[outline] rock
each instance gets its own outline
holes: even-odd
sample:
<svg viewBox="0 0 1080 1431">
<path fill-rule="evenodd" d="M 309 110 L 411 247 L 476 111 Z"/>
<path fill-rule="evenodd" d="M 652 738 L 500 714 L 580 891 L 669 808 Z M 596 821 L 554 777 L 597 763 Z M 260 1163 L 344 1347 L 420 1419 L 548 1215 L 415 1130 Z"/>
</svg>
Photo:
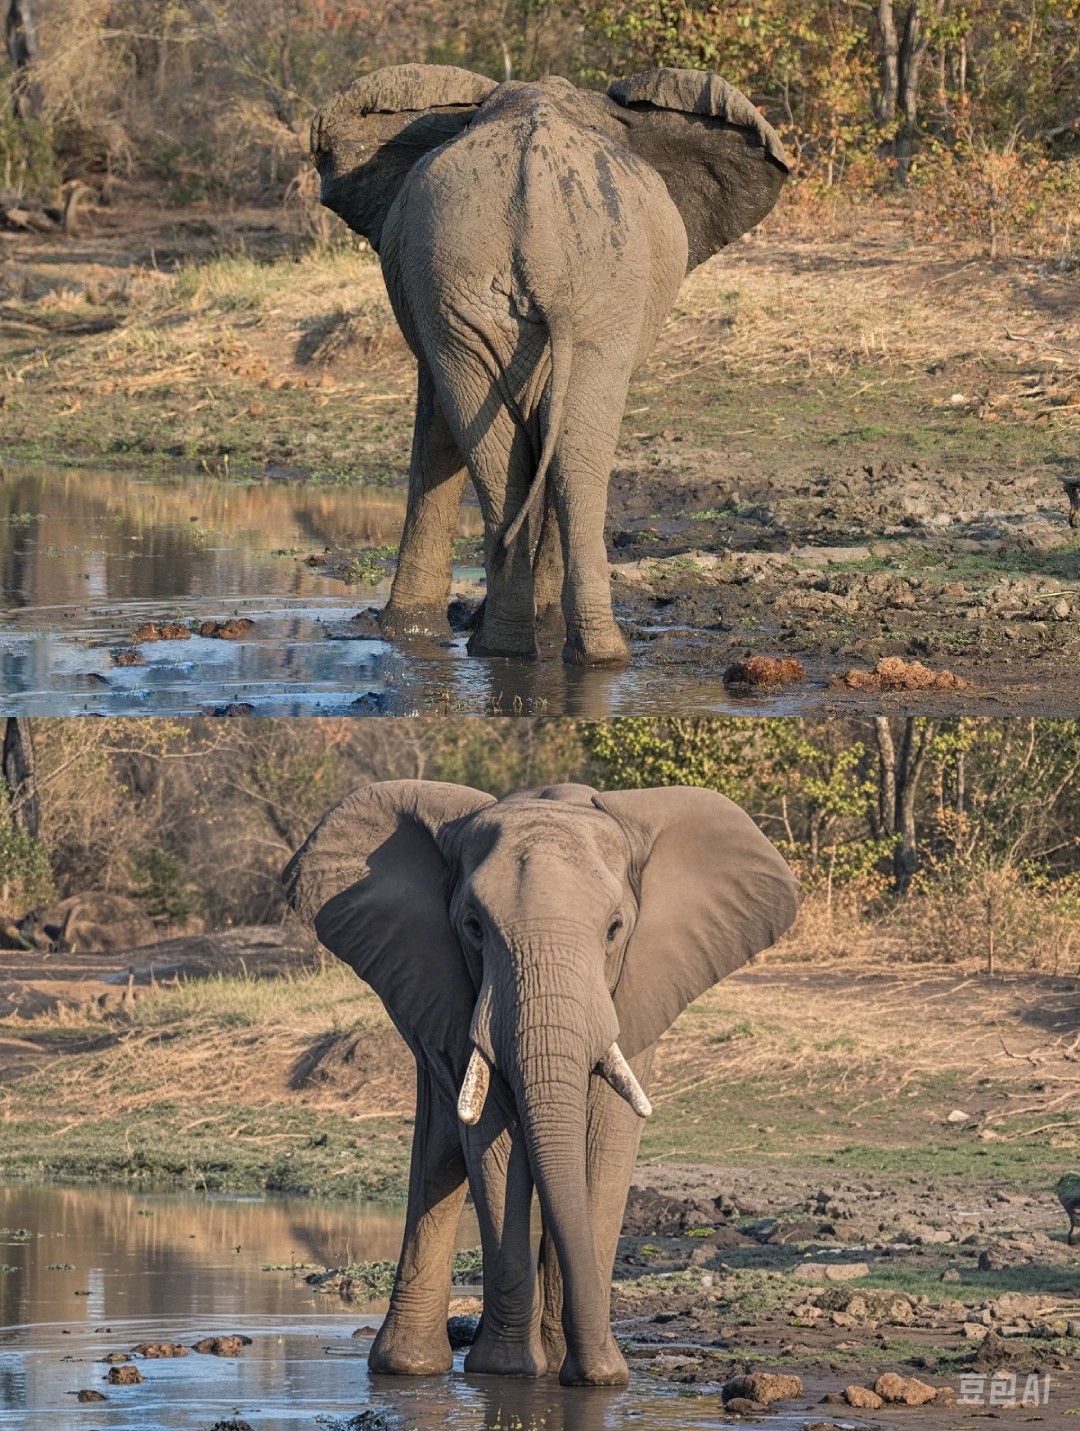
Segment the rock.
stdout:
<svg viewBox="0 0 1080 1431">
<path fill-rule="evenodd" d="M 219 717 L 246 717 L 255 715 L 255 707 L 249 702 L 231 702 L 212 709 L 212 715 Z"/>
<path fill-rule="evenodd" d="M 108 1400 L 107 1396 L 99 1391 L 87 1388 L 88 1389 L 81 1389 L 77 1392 L 76 1399 L 81 1403 L 95 1403 L 104 1402 Z"/>
<path fill-rule="evenodd" d="M 215 1336 L 205 1338 L 192 1345 L 192 1350 L 198 1353 L 227 1357 L 233 1357 L 239 1354 L 243 1347 L 253 1344 L 251 1338 L 241 1334 L 230 1334 L 223 1336 Z"/>
<path fill-rule="evenodd" d="M 832 1324 L 843 1329 L 855 1329 L 860 1325 L 860 1321 L 856 1316 L 844 1311 L 835 1311 L 829 1316 Z"/>
<path fill-rule="evenodd" d="M 765 1411 L 767 1407 L 762 1403 L 746 1397 L 737 1396 L 723 1402 L 726 1412 L 738 1415 L 751 1415 Z"/>
<path fill-rule="evenodd" d="M 189 1349 L 182 1344 L 166 1342 L 156 1343 L 144 1343 L 138 1344 L 131 1349 L 133 1354 L 149 1359 L 154 1359 L 184 1357 L 189 1354 Z"/>
<path fill-rule="evenodd" d="M 456 1315 L 448 1318 L 447 1325 L 447 1333 L 451 1348 L 455 1350 L 473 1345 L 478 1332 L 480 1317 L 472 1315 Z"/>
<path fill-rule="evenodd" d="M 116 1364 L 129 1362 L 131 1359 L 127 1353 L 117 1352 L 112 1352 L 103 1357 L 102 1362 L 107 1363 Z"/>
<path fill-rule="evenodd" d="M 134 1365 L 129 1364 L 111 1366 L 105 1378 L 108 1383 L 115 1385 L 129 1385 L 140 1384 L 143 1380 L 143 1376 Z"/>
<path fill-rule="evenodd" d="M 816 1263 L 809 1262 L 798 1264 L 792 1271 L 793 1278 L 799 1282 L 816 1284 L 822 1282 L 847 1282 L 870 1276 L 870 1267 L 866 1262 L 834 1263 Z"/>
<path fill-rule="evenodd" d="M 978 1259 L 979 1270 L 986 1271 L 1000 1271 L 1005 1269 L 1008 1265 L 1006 1256 L 998 1248 L 989 1248 L 982 1251 Z"/>
<path fill-rule="evenodd" d="M 114 667 L 136 667 L 145 665 L 145 659 L 141 652 L 133 648 L 120 648 L 111 652 L 111 657 Z"/>
<path fill-rule="evenodd" d="M 880 1409 L 883 1404 L 883 1399 L 878 1393 L 868 1388 L 857 1385 L 851 1385 L 845 1388 L 843 1395 L 846 1404 L 857 1409 L 875 1410 Z"/>
<path fill-rule="evenodd" d="M 942 1272 L 939 1280 L 944 1283 L 957 1283 L 961 1281 L 961 1275 L 957 1269 L 953 1268 L 947 1268 Z"/>
<path fill-rule="evenodd" d="M 803 1384 L 801 1378 L 794 1374 L 757 1371 L 732 1378 L 723 1384 L 722 1397 L 726 1407 L 731 1400 L 742 1398 L 767 1406 L 776 1401 L 794 1398 L 803 1395 Z"/>
<path fill-rule="evenodd" d="M 245 1420 L 238 1418 L 231 1418 L 223 1420 L 218 1420 L 212 1424 L 210 1431 L 254 1431 L 254 1428 Z"/>
<path fill-rule="evenodd" d="M 361 1326 L 355 1330 L 351 1335 L 352 1339 L 359 1340 L 369 1340 L 373 1339 L 377 1331 L 377 1327 L 365 1326 Z"/>
<path fill-rule="evenodd" d="M 935 1399 L 937 1393 L 936 1388 L 913 1377 L 903 1377 L 891 1372 L 878 1377 L 873 1389 L 883 1402 L 909 1406 L 921 1406 Z"/>
<path fill-rule="evenodd" d="M 987 1327 L 979 1323 L 969 1321 L 965 1321 L 962 1325 L 962 1333 L 966 1340 L 981 1341 L 987 1334 Z"/>
<path fill-rule="evenodd" d="M 1046 1305 L 1046 1299 L 1034 1295 L 1015 1292 L 1007 1292 L 1002 1294 L 993 1301 L 990 1308 L 993 1318 L 998 1321 L 1010 1322 L 1020 1320 L 1031 1320 L 1037 1318 Z"/>
<path fill-rule="evenodd" d="M 950 1386 L 944 1386 L 937 1389 L 934 1400 L 934 1404 L 949 1407 L 955 1405 L 957 1398 L 957 1393 L 954 1387 Z"/>
<path fill-rule="evenodd" d="M 970 1122 L 970 1115 L 962 1110 L 954 1109 L 946 1117 L 945 1122 L 949 1124 L 960 1124 Z"/>
</svg>

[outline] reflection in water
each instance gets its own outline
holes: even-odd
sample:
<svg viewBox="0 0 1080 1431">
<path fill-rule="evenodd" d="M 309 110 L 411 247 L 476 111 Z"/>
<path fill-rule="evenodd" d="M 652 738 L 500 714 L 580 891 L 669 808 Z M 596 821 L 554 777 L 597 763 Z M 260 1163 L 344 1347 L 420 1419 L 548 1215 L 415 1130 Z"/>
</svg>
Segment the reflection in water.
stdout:
<svg viewBox="0 0 1080 1431">
<path fill-rule="evenodd" d="M 402 491 L 262 481 L 248 485 L 193 478 L 153 481 L 128 473 L 14 467 L 0 470 L 0 694 L 7 715 L 124 714 L 189 715 L 241 704 L 261 715 L 425 713 L 446 708 L 468 714 L 535 712 L 596 718 L 635 713 L 738 711 L 748 706 L 727 694 L 717 670 L 657 663 L 643 641 L 629 670 L 607 671 L 565 667 L 556 648 L 537 662 L 468 658 L 463 637 L 436 647 L 398 648 L 370 636 L 370 625 L 352 623 L 359 608 L 383 603 L 390 584 L 351 587 L 306 565 L 307 555 L 397 544 L 404 508 Z M 255 626 L 243 640 L 194 639 L 142 645 L 142 666 L 116 667 L 110 652 L 146 621 L 165 619 L 190 625 L 236 613 L 252 618 Z M 780 694 L 752 702 L 757 714 L 791 714 L 802 697 Z M 476 593 L 482 589 L 481 571 L 455 568 L 455 590 Z M 461 533 L 475 536 L 481 524 L 475 507 L 462 512 Z"/>
<path fill-rule="evenodd" d="M 334 1298 L 315 1294 L 298 1271 L 262 1271 L 264 1263 L 327 1262 L 396 1257 L 402 1228 L 398 1210 L 362 1204 L 331 1204 L 299 1199 L 258 1199 L 142 1194 L 119 1189 L 0 1186 L 0 1227 L 29 1229 L 34 1236 L 21 1242 L 0 1237 L 0 1260 L 17 1269 L 0 1277 L 0 1431 L 52 1431 L 74 1425 L 121 1431 L 178 1431 L 238 1415 L 262 1431 L 314 1426 L 316 1417 L 344 1419 L 371 1405 L 392 1409 L 415 1431 L 612 1431 L 632 1417 L 643 1430 L 727 1427 L 714 1398 L 687 1402 L 643 1379 L 624 1390 L 562 1389 L 553 1378 L 530 1382 L 462 1375 L 460 1355 L 454 1375 L 420 1379 L 368 1378 L 365 1359 L 368 1340 L 351 1337 L 356 1327 L 377 1325 L 380 1307 L 346 1308 Z M 144 1382 L 134 1387 L 105 1386 L 103 1356 L 143 1341 L 193 1342 L 203 1336 L 235 1332 L 254 1340 L 236 1359 L 200 1355 L 138 1362 Z M 74 1400 L 79 1388 L 105 1389 L 110 1400 L 82 1409 Z M 476 1225 L 465 1219 L 460 1244 L 476 1245 Z"/>
</svg>

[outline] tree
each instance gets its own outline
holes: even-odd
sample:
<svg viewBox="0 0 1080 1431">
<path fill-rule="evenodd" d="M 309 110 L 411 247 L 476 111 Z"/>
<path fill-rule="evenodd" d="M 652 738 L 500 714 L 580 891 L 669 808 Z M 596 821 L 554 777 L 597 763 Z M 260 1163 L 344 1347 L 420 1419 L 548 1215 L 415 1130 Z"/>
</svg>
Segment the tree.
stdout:
<svg viewBox="0 0 1080 1431">
<path fill-rule="evenodd" d="M 39 83 L 33 73 L 33 66 L 37 58 L 37 39 L 31 0 L 7 0 L 5 19 L 5 37 L 8 56 L 15 74 L 12 97 L 15 118 L 21 120 L 40 118 L 43 106 L 43 94 Z"/>
<path fill-rule="evenodd" d="M 894 838 L 893 869 L 895 889 L 901 894 L 906 891 L 919 865 L 919 845 L 916 818 L 916 801 L 936 723 L 922 718 L 908 717 L 902 720 L 899 731 L 894 731 L 892 720 L 884 715 L 873 718 L 878 755 L 878 799 L 875 832 L 879 839 Z"/>
<path fill-rule="evenodd" d="M 6 722 L 2 756 L 3 775 L 9 798 L 9 817 L 12 824 L 32 840 L 38 839 L 40 824 L 40 804 L 37 787 L 32 730 L 30 720 L 23 718 L 8 718 Z"/>
</svg>

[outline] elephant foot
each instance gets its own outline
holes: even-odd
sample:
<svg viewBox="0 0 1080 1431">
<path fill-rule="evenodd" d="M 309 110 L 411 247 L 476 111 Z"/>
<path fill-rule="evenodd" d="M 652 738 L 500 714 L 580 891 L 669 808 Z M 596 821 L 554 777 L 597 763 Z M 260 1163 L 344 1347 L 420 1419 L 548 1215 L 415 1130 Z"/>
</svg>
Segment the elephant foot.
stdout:
<svg viewBox="0 0 1080 1431">
<path fill-rule="evenodd" d="M 629 1382 L 628 1364 L 610 1334 L 605 1344 L 596 1350 L 585 1353 L 568 1350 L 559 1373 L 560 1383 L 565 1386 L 623 1386 Z"/>
<path fill-rule="evenodd" d="M 538 634 L 545 637 L 554 638 L 565 635 L 565 624 L 560 602 L 555 602 L 537 611 L 536 618 L 536 626 Z"/>
<path fill-rule="evenodd" d="M 532 633 L 521 635 L 514 633 L 490 634 L 482 628 L 470 637 L 467 648 L 470 655 L 478 657 L 497 657 L 526 660 L 537 659 L 538 653 L 535 637 Z"/>
<path fill-rule="evenodd" d="M 579 633 L 568 634 L 563 651 L 563 661 L 569 664 L 598 667 L 619 667 L 629 664 L 629 649 L 624 637 L 613 621 L 611 626 L 597 633 L 584 636 Z"/>
<path fill-rule="evenodd" d="M 452 1368 L 453 1358 L 445 1326 L 436 1333 L 387 1321 L 382 1325 L 367 1356 L 370 1373 L 382 1375 L 425 1376 L 445 1373 Z"/>
<path fill-rule="evenodd" d="M 404 640 L 420 638 L 443 640 L 449 639 L 450 633 L 446 604 L 405 605 L 391 600 L 378 615 L 378 623 L 381 633 L 389 640 Z"/>
<path fill-rule="evenodd" d="M 528 1335 L 525 1340 L 509 1338 L 487 1328 L 486 1321 L 482 1319 L 477 1337 L 465 1359 L 464 1368 L 467 1373 L 499 1375 L 514 1377 L 533 1378 L 543 1376 L 548 1367 L 538 1335 Z"/>
</svg>

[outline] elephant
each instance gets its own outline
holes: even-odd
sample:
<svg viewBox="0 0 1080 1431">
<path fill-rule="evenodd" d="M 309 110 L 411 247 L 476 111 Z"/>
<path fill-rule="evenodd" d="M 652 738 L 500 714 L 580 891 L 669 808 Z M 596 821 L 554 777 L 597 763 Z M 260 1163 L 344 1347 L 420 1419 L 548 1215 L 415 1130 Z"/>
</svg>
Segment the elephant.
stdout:
<svg viewBox="0 0 1080 1431">
<path fill-rule="evenodd" d="M 605 94 L 579 89 L 561 77 L 501 83 L 453 66 L 408 64 L 375 70 L 332 99 L 313 119 L 310 141 L 323 203 L 365 237 L 378 255 L 393 311 L 419 365 L 406 516 L 390 598 L 380 617 L 388 638 L 446 637 L 453 529 L 467 477 L 476 490 L 485 526 L 486 595 L 468 646 L 472 654 L 529 658 L 537 653 L 537 627 L 564 631 L 564 660 L 587 665 L 625 665 L 629 650 L 613 616 L 604 532 L 608 485 L 631 375 L 647 358 L 687 271 L 761 221 L 774 206 L 789 169 L 780 138 L 744 95 L 715 74 L 672 68 L 650 70 L 613 83 Z"/>
<path fill-rule="evenodd" d="M 601 792 L 571 782 L 496 798 L 477 789 L 426 780 L 396 780 L 363 786 L 326 815 L 282 873 L 289 903 L 325 946 L 372 986 L 416 1059 L 417 1091 L 405 1232 L 388 1312 L 369 1353 L 372 1372 L 419 1375 L 443 1372 L 452 1366 L 446 1324 L 456 1226 L 468 1187 L 478 1216 L 484 1262 L 484 1315 L 464 1367 L 471 1372 L 531 1377 L 557 1371 L 563 1385 L 621 1385 L 627 1380 L 627 1365 L 610 1332 L 609 1284 L 643 1120 L 650 1112 L 649 1085 L 655 1044 L 689 1002 L 781 936 L 795 917 L 798 885 L 779 852 L 736 804 L 707 788 L 669 787 Z M 531 1252 L 530 1229 L 535 1191 L 543 1224 L 538 1257 Z"/>
</svg>

